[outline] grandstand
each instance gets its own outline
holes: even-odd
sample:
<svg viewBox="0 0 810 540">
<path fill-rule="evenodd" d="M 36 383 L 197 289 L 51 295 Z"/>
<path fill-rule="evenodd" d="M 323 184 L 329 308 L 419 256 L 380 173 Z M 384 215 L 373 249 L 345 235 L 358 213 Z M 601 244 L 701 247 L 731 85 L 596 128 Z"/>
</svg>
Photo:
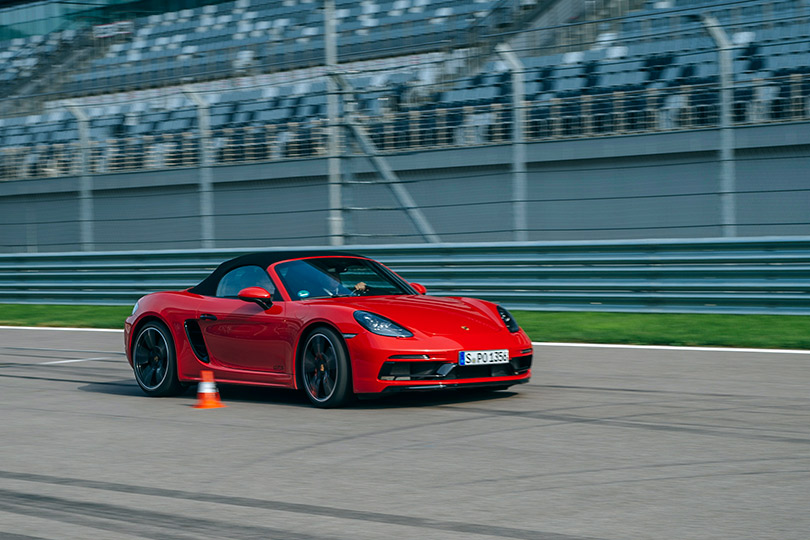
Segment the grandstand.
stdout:
<svg viewBox="0 0 810 540">
<path fill-rule="evenodd" d="M 0 126 L 3 179 L 64 174 L 76 167 L 78 138 L 77 120 L 63 108 L 65 96 L 82 98 L 71 103 L 110 104 L 90 107 L 94 171 L 193 165 L 199 158 L 194 136 L 198 114 L 188 98 L 154 99 L 149 89 L 175 89 L 179 83 L 196 84 L 210 102 L 217 161 L 265 160 L 323 153 L 327 87 L 323 71 L 323 15 L 312 2 L 241 0 L 137 18 L 126 32 L 95 39 L 96 57 L 66 75 L 54 94 L 43 96 L 40 114 L 5 117 Z M 803 119 L 810 90 L 810 12 L 803 1 L 760 1 L 651 3 L 622 17 L 592 42 L 553 41 L 542 47 L 518 50 L 526 67 L 527 135 L 531 140 L 716 125 L 718 120 L 718 68 L 715 46 L 695 14 L 713 13 L 733 38 L 735 79 L 734 120 L 738 123 Z M 498 62 L 488 61 L 480 70 L 437 85 L 436 74 L 478 44 L 467 40 L 505 28 L 495 20 L 483 26 L 495 14 L 515 7 L 515 3 L 413 0 L 384 1 L 338 2 L 339 58 L 349 72 L 378 60 L 371 74 L 353 78 L 361 113 L 368 115 L 378 147 L 387 150 L 502 142 L 509 139 L 511 77 Z M 5 84 L 31 79 L 39 63 L 55 64 L 54 56 L 76 37 L 75 30 L 8 41 L 3 50 Z M 237 78 L 248 90 L 209 91 Z M 544 29 L 529 29 L 514 42 L 525 42 Z M 396 68 L 404 56 L 412 68 Z M 571 22 L 567 30 L 585 25 Z M 206 79 L 220 84 L 198 84 Z"/>
<path fill-rule="evenodd" d="M 560 141 L 709 129 L 720 127 L 720 83 L 717 46 L 702 22 L 708 14 L 716 18 L 733 45 L 732 123 L 738 127 L 806 122 L 810 113 L 810 7 L 806 0 L 664 0 L 659 2 L 519 0 L 337 0 L 336 14 L 339 71 L 354 89 L 341 91 L 342 113 L 353 115 L 368 131 L 376 148 L 383 154 L 510 144 L 514 136 L 513 74 L 495 51 L 495 44 L 508 43 L 523 63 L 524 93 L 519 99 L 525 118 L 521 137 L 528 142 Z M 82 24 L 0 42 L 1 86 L 7 98 L 0 109 L 0 180 L 13 180 L 202 166 L 201 144 L 210 144 L 213 164 L 261 163 L 328 156 L 328 73 L 324 58 L 325 36 L 321 3 L 313 0 L 238 0 L 133 16 L 100 24 Z M 205 114 L 211 131 L 205 142 L 200 131 L 200 114 Z M 346 143 L 343 154 L 358 154 L 358 147 Z M 80 117 L 87 117 L 87 133 L 82 139 Z M 208 105 L 203 111 L 190 94 L 198 95 Z"/>
</svg>

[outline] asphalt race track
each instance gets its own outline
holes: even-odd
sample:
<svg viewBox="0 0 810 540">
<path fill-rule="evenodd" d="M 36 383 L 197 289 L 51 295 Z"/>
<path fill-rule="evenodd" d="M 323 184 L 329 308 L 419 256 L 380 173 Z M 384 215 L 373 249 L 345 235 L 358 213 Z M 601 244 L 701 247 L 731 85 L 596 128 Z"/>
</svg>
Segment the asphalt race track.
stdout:
<svg viewBox="0 0 810 540">
<path fill-rule="evenodd" d="M 121 332 L 0 329 L 0 536 L 3 540 L 116 538 L 193 539 L 504 539 L 571 540 L 594 539 L 747 539 L 806 540 L 810 535 L 810 354 L 789 354 L 536 346 L 533 381 L 512 392 L 419 394 L 361 403 L 349 409 L 324 411 L 310 407 L 303 396 L 289 391 L 230 387 L 220 388 L 227 409 L 197 410 L 193 391 L 179 398 L 149 399 L 141 393 L 124 358 Z"/>
</svg>

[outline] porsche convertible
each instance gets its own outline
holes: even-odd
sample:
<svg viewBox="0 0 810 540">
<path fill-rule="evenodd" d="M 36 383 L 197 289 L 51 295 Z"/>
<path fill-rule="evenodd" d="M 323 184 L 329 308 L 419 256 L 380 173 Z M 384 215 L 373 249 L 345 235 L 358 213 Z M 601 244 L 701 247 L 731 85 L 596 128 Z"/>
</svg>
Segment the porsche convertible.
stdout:
<svg viewBox="0 0 810 540">
<path fill-rule="evenodd" d="M 504 307 L 474 298 L 428 296 L 423 285 L 408 282 L 382 264 L 363 256 L 334 252 L 263 252 L 244 255 L 224 262 L 199 284 L 184 291 L 158 292 L 141 297 L 125 323 L 126 354 L 138 384 L 149 397 L 174 395 L 201 378 L 203 370 L 211 370 L 217 382 L 301 389 L 316 407 L 338 407 L 356 396 L 380 395 L 388 392 L 474 387 L 501 389 L 528 381 L 531 375 L 532 343 Z"/>
</svg>

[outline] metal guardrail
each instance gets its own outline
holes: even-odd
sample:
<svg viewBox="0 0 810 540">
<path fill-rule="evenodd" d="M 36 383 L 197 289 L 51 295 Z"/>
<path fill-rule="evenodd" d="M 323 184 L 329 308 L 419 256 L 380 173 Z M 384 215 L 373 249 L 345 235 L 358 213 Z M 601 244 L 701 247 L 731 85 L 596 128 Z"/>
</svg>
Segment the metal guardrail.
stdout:
<svg viewBox="0 0 810 540">
<path fill-rule="evenodd" d="M 501 243 L 347 246 L 342 249 L 379 259 L 407 279 L 424 284 L 432 295 L 470 296 L 495 301 L 513 309 L 571 311 L 682 312 L 810 314 L 810 237 L 777 238 Z M 0 302 L 55 304 L 132 304 L 141 296 L 153 291 L 185 289 L 201 281 L 218 263 L 252 249 L 18 254 L 0 256 Z"/>
</svg>

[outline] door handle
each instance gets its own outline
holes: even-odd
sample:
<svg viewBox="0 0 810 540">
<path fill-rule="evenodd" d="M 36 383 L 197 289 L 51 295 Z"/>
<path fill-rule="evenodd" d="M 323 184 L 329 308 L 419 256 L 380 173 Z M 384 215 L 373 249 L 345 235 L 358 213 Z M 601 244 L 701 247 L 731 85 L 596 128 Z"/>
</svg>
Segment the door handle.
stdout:
<svg viewBox="0 0 810 540">
<path fill-rule="evenodd" d="M 203 314 L 199 316 L 199 320 L 215 321 L 217 320 L 217 316 L 210 314 Z"/>
</svg>

